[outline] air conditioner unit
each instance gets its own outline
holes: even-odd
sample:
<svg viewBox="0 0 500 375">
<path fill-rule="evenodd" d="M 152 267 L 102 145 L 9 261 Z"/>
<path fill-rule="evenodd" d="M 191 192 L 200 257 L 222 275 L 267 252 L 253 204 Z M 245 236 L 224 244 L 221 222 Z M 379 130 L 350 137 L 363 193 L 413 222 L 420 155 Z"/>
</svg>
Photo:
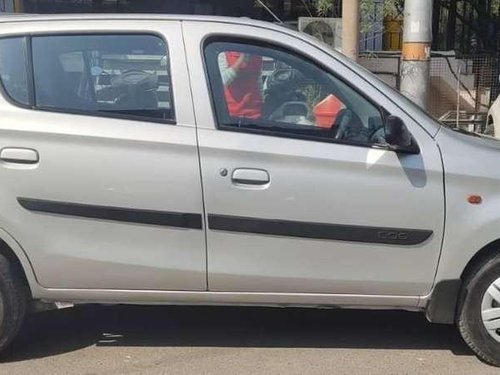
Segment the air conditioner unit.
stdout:
<svg viewBox="0 0 500 375">
<path fill-rule="evenodd" d="M 310 17 L 299 17 L 299 30 L 313 36 L 334 48 L 337 50 L 341 51 L 342 47 L 342 18 L 332 18 Z"/>
</svg>

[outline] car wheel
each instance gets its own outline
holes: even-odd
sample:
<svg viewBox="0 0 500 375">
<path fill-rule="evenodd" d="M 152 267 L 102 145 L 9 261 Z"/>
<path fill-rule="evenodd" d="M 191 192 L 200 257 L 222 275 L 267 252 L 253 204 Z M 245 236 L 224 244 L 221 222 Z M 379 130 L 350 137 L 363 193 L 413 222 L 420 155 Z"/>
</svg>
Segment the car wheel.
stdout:
<svg viewBox="0 0 500 375">
<path fill-rule="evenodd" d="M 20 329 L 25 317 L 27 300 L 24 286 L 21 279 L 12 265 L 3 255 L 0 255 L 0 351 L 4 350 L 11 342 L 15 337 Z"/>
<path fill-rule="evenodd" d="M 479 358 L 488 363 L 495 366 L 500 367 L 500 255 L 496 255 L 488 258 L 479 263 L 468 272 L 469 276 L 465 279 L 460 299 L 457 322 L 462 337 Z"/>
</svg>

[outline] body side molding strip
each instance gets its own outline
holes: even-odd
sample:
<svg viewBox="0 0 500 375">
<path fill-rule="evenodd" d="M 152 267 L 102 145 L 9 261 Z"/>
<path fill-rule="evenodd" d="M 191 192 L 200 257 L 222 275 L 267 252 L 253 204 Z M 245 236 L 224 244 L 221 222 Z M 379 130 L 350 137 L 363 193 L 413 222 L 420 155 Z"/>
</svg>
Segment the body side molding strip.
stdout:
<svg viewBox="0 0 500 375">
<path fill-rule="evenodd" d="M 224 215 L 208 214 L 208 229 L 234 232 L 295 237 L 356 242 L 401 245 L 407 246 L 420 244 L 430 238 L 433 233 L 433 230 L 409 229 L 393 228 L 321 223 L 265 219 Z"/>
<path fill-rule="evenodd" d="M 195 229 L 202 229 L 202 215 L 194 213 L 169 212 L 118 207 L 93 205 L 77 203 L 72 203 L 19 197 L 17 200 L 22 207 L 30 211 L 80 217 L 123 222 L 145 224 Z"/>
</svg>

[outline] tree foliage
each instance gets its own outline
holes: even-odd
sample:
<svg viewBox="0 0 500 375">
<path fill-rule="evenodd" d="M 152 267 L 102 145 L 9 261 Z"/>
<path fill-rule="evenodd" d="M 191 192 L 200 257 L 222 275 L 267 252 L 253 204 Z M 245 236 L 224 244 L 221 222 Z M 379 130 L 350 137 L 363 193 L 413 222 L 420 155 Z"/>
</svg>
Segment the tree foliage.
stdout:
<svg viewBox="0 0 500 375">
<path fill-rule="evenodd" d="M 398 18 L 402 16 L 404 7 L 404 0 L 386 0 L 382 3 L 374 0 L 360 0 L 360 11 L 363 16 L 361 23 L 361 32 L 367 32 L 371 30 L 376 22 L 377 15 L 379 14 L 378 7 L 382 7 L 383 15 L 385 17 Z M 341 0 L 315 0 L 314 5 L 317 16 L 322 17 L 327 17 L 331 16 L 335 8 L 340 8 Z M 346 1 L 354 1 L 352 0 L 343 0 Z"/>
<path fill-rule="evenodd" d="M 326 17 L 330 16 L 335 6 L 340 6 L 340 0 L 316 0 L 314 4 L 316 12 L 319 17 Z M 401 15 L 403 11 L 404 0 L 385 0 L 383 3 L 383 12 L 385 16 L 397 17 Z M 375 0 L 360 0 L 360 5 L 361 11 L 367 13 L 372 13 L 377 5 Z M 354 1 L 352 0 L 343 0 L 346 1 Z"/>
</svg>

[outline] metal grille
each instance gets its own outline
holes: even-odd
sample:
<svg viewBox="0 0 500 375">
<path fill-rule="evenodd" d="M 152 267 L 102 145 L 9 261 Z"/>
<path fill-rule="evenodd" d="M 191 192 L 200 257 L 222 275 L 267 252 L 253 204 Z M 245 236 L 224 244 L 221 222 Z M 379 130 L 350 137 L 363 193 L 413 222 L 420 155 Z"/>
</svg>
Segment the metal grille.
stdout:
<svg viewBox="0 0 500 375">
<path fill-rule="evenodd" d="M 500 91 L 499 72 L 499 58 L 495 55 L 481 55 L 457 56 L 452 53 L 434 53 L 431 62 L 431 87 L 429 101 L 429 109 L 433 116 L 453 126 L 459 126 L 468 130 L 487 134 L 492 130 L 486 127 L 486 114 L 493 101 L 497 98 Z"/>
<path fill-rule="evenodd" d="M 384 30 L 384 4 L 383 0 L 373 0 L 374 5 L 371 13 L 362 13 L 361 20 L 360 46 L 360 51 L 382 51 Z"/>
<path fill-rule="evenodd" d="M 453 52 L 433 52 L 431 60 L 430 73 L 430 86 L 428 111 L 436 118 L 453 126 L 459 126 L 468 130 L 484 133 L 490 132 L 486 125 L 488 109 L 500 94 L 500 58 L 494 54 L 479 54 L 458 56 Z M 359 61 L 361 64 L 395 89 L 399 89 L 400 85 L 400 76 L 399 78 L 401 55 L 396 52 L 375 52 L 377 53 L 362 54 Z"/>
<path fill-rule="evenodd" d="M 365 53 L 360 54 L 359 63 L 376 75 L 392 87 L 399 90 L 400 86 L 400 75 L 401 57 L 400 52 L 384 51 L 379 51 L 375 52 Z"/>
<path fill-rule="evenodd" d="M 476 52 L 495 51 L 500 51 L 500 13 L 498 0 L 435 0 L 433 14 L 433 50 L 454 50 L 460 53 L 468 54 Z"/>
</svg>

